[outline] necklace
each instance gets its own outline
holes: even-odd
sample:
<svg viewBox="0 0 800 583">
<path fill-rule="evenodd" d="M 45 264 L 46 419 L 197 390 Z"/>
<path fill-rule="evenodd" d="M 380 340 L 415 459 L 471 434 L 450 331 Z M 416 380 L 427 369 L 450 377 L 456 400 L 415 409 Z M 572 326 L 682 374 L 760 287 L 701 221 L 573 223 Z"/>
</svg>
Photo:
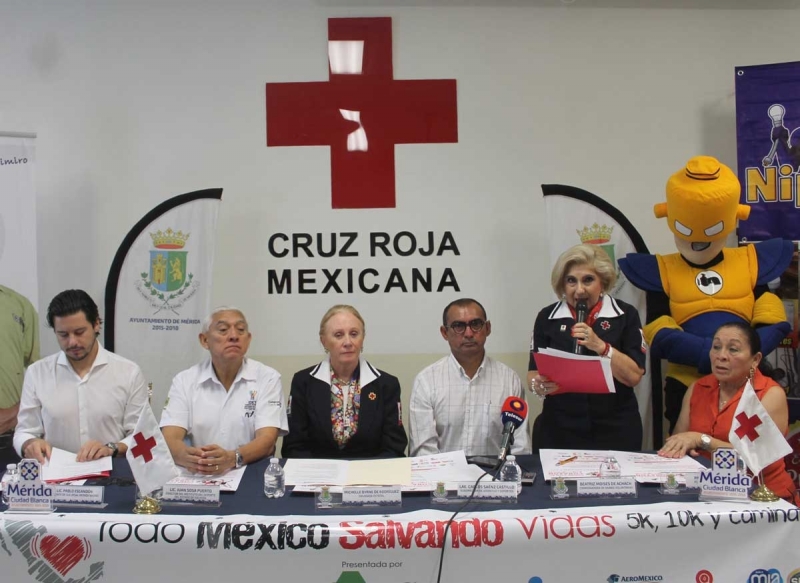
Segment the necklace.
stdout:
<svg viewBox="0 0 800 583">
<path fill-rule="evenodd" d="M 723 397 L 722 389 L 720 384 L 718 381 L 718 395 L 719 393 L 718 402 L 718 410 L 722 410 L 726 404 L 730 401 L 732 397 L 739 392 L 738 388 L 730 397 L 724 398 Z M 747 382 L 746 378 L 743 384 Z"/>
</svg>

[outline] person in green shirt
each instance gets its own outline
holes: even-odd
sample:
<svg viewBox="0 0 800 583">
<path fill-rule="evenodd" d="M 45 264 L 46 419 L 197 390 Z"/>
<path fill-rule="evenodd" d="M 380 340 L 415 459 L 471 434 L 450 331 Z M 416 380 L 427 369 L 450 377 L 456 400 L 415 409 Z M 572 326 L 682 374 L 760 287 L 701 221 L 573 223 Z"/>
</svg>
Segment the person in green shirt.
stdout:
<svg viewBox="0 0 800 583">
<path fill-rule="evenodd" d="M 30 301 L 10 288 L 0 285 L 0 473 L 4 471 L 6 463 L 14 463 L 19 459 L 12 445 L 25 370 L 28 365 L 40 358 L 38 314 Z"/>
</svg>

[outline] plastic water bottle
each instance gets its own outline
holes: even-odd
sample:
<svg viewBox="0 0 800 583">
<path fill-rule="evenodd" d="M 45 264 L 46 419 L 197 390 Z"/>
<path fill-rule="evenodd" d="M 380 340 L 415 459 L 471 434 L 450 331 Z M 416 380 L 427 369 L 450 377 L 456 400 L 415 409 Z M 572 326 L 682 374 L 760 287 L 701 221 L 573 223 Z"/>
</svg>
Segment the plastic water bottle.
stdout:
<svg viewBox="0 0 800 583">
<path fill-rule="evenodd" d="M 615 457 L 607 457 L 604 462 L 600 466 L 599 473 L 600 477 L 607 478 L 617 478 L 621 477 L 621 469 L 618 462 Z"/>
<path fill-rule="evenodd" d="M 517 494 L 521 493 L 522 489 L 522 473 L 521 469 L 517 463 L 514 455 L 508 455 L 500 471 L 500 480 L 505 481 L 516 482 L 517 486 Z"/>
<path fill-rule="evenodd" d="M 276 498 L 283 497 L 285 493 L 285 476 L 284 471 L 277 458 L 271 458 L 270 463 L 264 474 L 264 492 L 267 498 Z"/>
<path fill-rule="evenodd" d="M 8 505 L 7 484 L 18 481 L 18 473 L 16 464 L 11 463 L 6 466 L 6 471 L 3 476 L 1 482 L 0 482 L 2 490 L 1 498 L 3 504 Z"/>
</svg>

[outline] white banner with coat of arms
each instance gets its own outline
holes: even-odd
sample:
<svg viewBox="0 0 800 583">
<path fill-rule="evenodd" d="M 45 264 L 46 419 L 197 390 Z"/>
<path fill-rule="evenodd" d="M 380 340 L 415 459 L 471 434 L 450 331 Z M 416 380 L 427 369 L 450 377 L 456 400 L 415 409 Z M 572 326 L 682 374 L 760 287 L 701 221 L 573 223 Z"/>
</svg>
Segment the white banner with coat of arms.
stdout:
<svg viewBox="0 0 800 583">
<path fill-rule="evenodd" d="M 153 383 L 152 409 L 158 415 L 166 399 L 172 379 L 178 372 L 195 364 L 207 354 L 197 341 L 202 322 L 210 310 L 216 227 L 221 190 L 214 189 L 177 196 L 156 207 L 135 226 L 122 243 L 112 266 L 106 289 L 106 347 L 140 365 L 148 381 Z"/>
<path fill-rule="evenodd" d="M 631 253 L 648 251 L 638 247 L 635 239 L 639 239 L 638 244 L 643 247 L 644 243 L 636 230 L 619 211 L 595 195 L 577 188 L 558 185 L 544 185 L 550 262 L 553 266 L 560 255 L 570 247 L 580 244 L 590 244 L 600 246 L 617 266 L 617 282 L 609 294 L 634 306 L 638 311 L 642 324 L 646 323 L 646 297 L 644 292 L 630 284 L 618 267 L 617 259 Z M 649 355 L 646 372 L 635 389 L 644 432 L 643 449 L 653 449 L 652 406 Z"/>
</svg>

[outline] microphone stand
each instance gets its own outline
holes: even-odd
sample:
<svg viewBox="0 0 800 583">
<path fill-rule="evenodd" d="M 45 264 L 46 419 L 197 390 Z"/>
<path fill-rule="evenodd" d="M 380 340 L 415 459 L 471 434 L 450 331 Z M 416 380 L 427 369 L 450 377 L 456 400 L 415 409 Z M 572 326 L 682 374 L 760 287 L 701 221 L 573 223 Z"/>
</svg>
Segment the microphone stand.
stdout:
<svg viewBox="0 0 800 583">
<path fill-rule="evenodd" d="M 505 449 L 502 454 L 495 466 L 492 470 L 492 475 L 493 481 L 497 481 L 499 476 L 499 472 L 503 465 L 509 452 L 511 447 L 514 443 L 514 433 L 513 430 L 509 437 L 508 448 Z"/>
</svg>

